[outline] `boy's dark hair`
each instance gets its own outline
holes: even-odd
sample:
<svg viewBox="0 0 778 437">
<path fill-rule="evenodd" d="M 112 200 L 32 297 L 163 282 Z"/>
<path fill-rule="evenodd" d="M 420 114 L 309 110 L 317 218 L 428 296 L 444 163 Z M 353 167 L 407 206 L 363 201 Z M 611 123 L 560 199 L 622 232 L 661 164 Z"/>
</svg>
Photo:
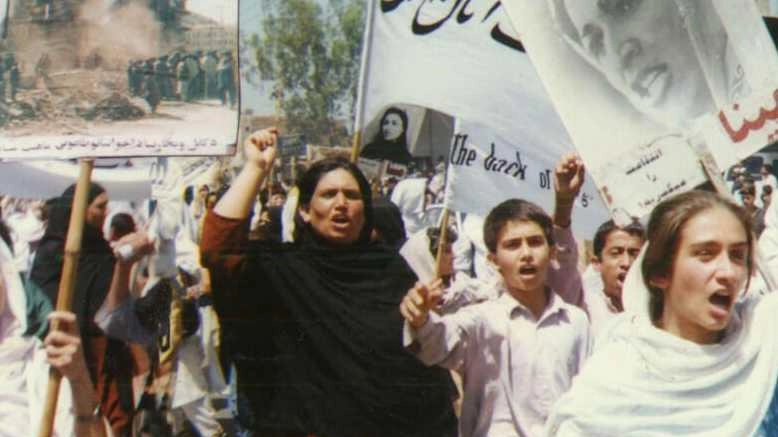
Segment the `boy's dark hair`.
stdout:
<svg viewBox="0 0 778 437">
<path fill-rule="evenodd" d="M 133 232 L 135 232 L 136 228 L 135 223 L 133 218 L 130 214 L 124 213 L 116 213 L 112 218 L 110 224 L 110 229 L 112 230 L 114 238 L 118 239 Z"/>
<path fill-rule="evenodd" d="M 593 248 L 594 254 L 600 261 L 602 258 L 602 252 L 604 249 L 607 239 L 611 232 L 618 230 L 624 231 L 630 235 L 644 239 L 645 237 L 645 229 L 637 220 L 633 218 L 633 222 L 626 226 L 622 227 L 616 225 L 613 220 L 609 220 L 600 225 L 595 234 L 593 242 Z"/>
<path fill-rule="evenodd" d="M 429 250 L 433 257 L 437 257 L 438 247 L 440 243 L 441 231 L 440 227 L 429 227 L 426 231 L 427 236 L 429 240 Z M 458 238 L 458 234 L 454 228 L 450 226 L 448 229 L 447 240 L 450 245 L 456 242 Z"/>
<path fill-rule="evenodd" d="M 772 174 L 773 172 L 773 166 L 770 164 L 766 164 L 768 163 L 764 164 L 763 165 L 763 166 L 768 173 Z"/>
<path fill-rule="evenodd" d="M 510 199 L 501 203 L 491 210 L 487 216 L 484 225 L 483 231 L 485 244 L 491 253 L 496 253 L 498 241 L 498 237 L 508 221 L 528 221 L 533 222 L 540 226 L 543 231 L 544 235 L 549 246 L 554 245 L 553 232 L 553 222 L 550 216 L 539 206 L 531 202 L 521 199 Z"/>
</svg>

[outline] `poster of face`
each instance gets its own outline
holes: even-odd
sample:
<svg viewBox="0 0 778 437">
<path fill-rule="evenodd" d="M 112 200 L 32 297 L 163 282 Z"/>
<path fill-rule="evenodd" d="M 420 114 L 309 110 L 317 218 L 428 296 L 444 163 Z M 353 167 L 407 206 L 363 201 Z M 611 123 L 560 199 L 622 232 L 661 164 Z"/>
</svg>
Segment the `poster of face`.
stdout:
<svg viewBox="0 0 778 437">
<path fill-rule="evenodd" d="M 453 118 L 440 112 L 413 105 L 402 105 L 398 104 L 387 107 L 376 117 L 368 122 L 363 132 L 363 146 L 359 157 L 369 159 L 387 161 L 395 165 L 406 167 L 416 160 L 428 158 L 434 163 L 440 158 L 445 158 L 448 154 L 454 126 Z"/>
<path fill-rule="evenodd" d="M 69 1 L 35 0 L 12 1 L 5 21 L 4 37 L 0 45 L 0 158 L 67 158 L 85 156 L 202 155 L 226 154 L 233 151 L 238 128 L 237 0 L 226 0 L 211 12 L 206 8 L 189 10 L 186 2 L 168 0 L 136 1 L 75 0 Z M 234 11 L 234 16 L 226 16 L 225 11 Z"/>
<path fill-rule="evenodd" d="M 774 48 L 754 2 L 749 0 L 517 0 L 504 3 L 509 14 L 522 35 L 522 40 L 576 146 L 600 188 L 619 198 L 635 200 L 625 208 L 633 215 L 642 215 L 647 209 L 637 207 L 638 202 L 650 206 L 673 192 L 666 187 L 693 185 L 704 179 L 691 142 L 677 139 L 696 136 L 695 128 L 701 119 L 710 118 L 722 108 L 775 89 L 778 66 Z M 665 168 L 667 162 L 688 162 L 683 174 L 668 182 L 651 173 L 650 167 Z M 710 149 L 732 147 L 724 142 L 708 142 Z M 612 179 L 615 167 L 631 171 Z M 712 151 L 715 156 L 731 160 L 734 155 Z M 645 165 L 646 156 L 660 157 Z M 612 208 L 615 197 L 604 195 Z M 719 161 L 720 167 L 733 164 Z"/>
</svg>

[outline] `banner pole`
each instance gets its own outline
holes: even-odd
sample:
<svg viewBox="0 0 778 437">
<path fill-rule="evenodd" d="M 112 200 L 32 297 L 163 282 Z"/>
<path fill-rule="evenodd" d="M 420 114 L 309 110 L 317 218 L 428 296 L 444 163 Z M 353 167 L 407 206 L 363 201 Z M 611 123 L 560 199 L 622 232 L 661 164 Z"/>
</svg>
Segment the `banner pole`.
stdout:
<svg viewBox="0 0 778 437">
<path fill-rule="evenodd" d="M 357 90 L 357 97 L 355 113 L 354 130 L 354 135 L 352 143 L 351 162 L 356 163 L 360 152 L 361 134 L 364 127 L 364 97 L 367 81 L 373 30 L 373 25 L 375 14 L 375 3 L 379 0 L 368 0 L 368 6 L 366 18 L 365 32 L 363 42 L 360 73 Z"/>
<path fill-rule="evenodd" d="M 91 175 L 94 163 L 94 159 L 81 159 L 80 164 L 79 175 L 73 200 L 64 252 L 64 258 L 56 305 L 56 311 L 71 311 L 77 269 L 81 248 L 81 244 L 87 205 L 88 194 L 91 180 Z M 55 368 L 50 368 L 45 402 L 43 408 L 39 437 L 51 437 L 56 413 L 59 390 L 62 376 Z M 59 329 L 58 323 L 53 322 L 50 330 L 55 331 Z"/>
<path fill-rule="evenodd" d="M 444 248 L 447 243 L 449 236 L 449 223 L 450 213 L 447 207 L 442 211 L 442 217 L 440 227 L 440 234 L 438 246 L 436 255 L 435 270 L 435 277 L 440 279 L 440 273 L 442 269 L 442 260 Z"/>
</svg>

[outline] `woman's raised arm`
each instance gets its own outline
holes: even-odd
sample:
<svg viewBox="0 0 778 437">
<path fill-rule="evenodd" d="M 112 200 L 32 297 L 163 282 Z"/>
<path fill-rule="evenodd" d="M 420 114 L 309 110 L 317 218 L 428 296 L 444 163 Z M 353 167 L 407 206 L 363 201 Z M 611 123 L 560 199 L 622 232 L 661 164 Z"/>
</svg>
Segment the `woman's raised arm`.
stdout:
<svg viewBox="0 0 778 437">
<path fill-rule="evenodd" d="M 244 142 L 244 153 L 246 161 L 243 168 L 230 187 L 214 208 L 214 212 L 225 218 L 240 219 L 247 218 L 254 202 L 258 190 L 274 162 L 277 151 L 278 128 L 269 128 L 252 133 Z"/>
</svg>

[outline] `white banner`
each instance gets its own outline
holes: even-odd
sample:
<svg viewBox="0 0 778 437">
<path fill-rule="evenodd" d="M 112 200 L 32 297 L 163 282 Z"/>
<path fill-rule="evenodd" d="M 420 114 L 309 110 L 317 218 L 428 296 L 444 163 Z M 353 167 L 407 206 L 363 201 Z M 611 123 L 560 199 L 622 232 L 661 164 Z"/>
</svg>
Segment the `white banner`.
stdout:
<svg viewBox="0 0 778 437">
<path fill-rule="evenodd" d="M 28 162 L 0 162 L 0 194 L 20 198 L 43 199 L 61 195 L 64 190 L 78 179 L 79 171 L 79 164 L 67 161 L 30 161 Z M 149 166 L 126 168 L 113 168 L 107 169 L 98 167 L 93 170 L 91 180 L 100 184 L 105 188 L 112 200 L 142 200 L 151 197 L 151 179 L 149 175 Z"/>
<path fill-rule="evenodd" d="M 492 130 L 474 123 L 458 121 L 455 128 L 455 135 L 449 160 L 448 181 L 445 200 L 447 207 L 453 210 L 471 212 L 484 216 L 498 203 L 511 198 L 523 198 L 536 203 L 552 214 L 554 205 L 553 165 L 539 157 L 534 148 L 518 145 L 511 139 L 500 136 Z M 576 202 L 573 224 L 576 233 L 591 238 L 599 225 L 608 218 L 593 182 L 588 178 Z"/>
<path fill-rule="evenodd" d="M 763 128 L 776 103 L 754 106 L 751 100 L 772 95 L 778 81 L 778 58 L 753 0 L 711 0 L 611 1 L 585 0 L 510 0 L 502 2 L 517 27 L 522 30 L 522 39 L 584 161 L 592 172 L 605 198 L 613 202 L 609 206 L 612 212 L 624 210 L 635 216 L 646 215 L 654 203 L 677 190 L 667 190 L 683 180 L 688 183 L 678 190 L 693 189 L 693 182 L 705 178 L 691 145 L 703 145 L 711 152 L 722 169 L 764 147 L 775 128 L 755 133 L 751 131 Z M 661 154 L 647 177 L 644 171 L 625 172 L 637 164 L 648 149 L 668 148 L 660 144 L 670 138 L 686 138 L 681 141 L 671 140 L 672 147 L 683 149 Z M 719 108 L 738 108 L 741 101 L 749 101 L 748 109 L 735 117 L 726 109 L 726 115 L 719 116 Z M 737 120 L 727 132 L 724 119 Z M 753 141 L 744 141 L 749 132 Z M 644 197 L 635 200 L 635 192 Z M 688 165 L 678 166 L 679 159 Z M 762 115 L 760 106 L 768 112 Z"/>
<path fill-rule="evenodd" d="M 365 72 L 366 76 L 363 95 L 364 120 L 373 120 L 382 116 L 387 107 L 397 104 L 410 104 L 433 109 L 478 126 L 476 135 L 497 136 L 515 148 L 532 154 L 537 164 L 533 165 L 534 177 L 547 169 L 552 169 L 562 153 L 572 149 L 571 142 L 526 54 L 521 50 L 516 33 L 500 2 L 495 0 L 474 0 L 465 2 L 456 0 L 433 1 L 374 0 L 381 5 L 375 7 Z M 479 201 L 486 198 L 524 197 L 548 205 L 554 195 L 536 184 L 527 184 L 518 190 L 486 182 L 489 192 L 469 189 L 462 191 L 455 185 L 457 211 L 482 213 L 497 204 L 486 205 Z M 592 207 L 574 214 L 574 223 L 587 222 L 586 235 L 595 228 L 588 226 L 605 218 L 602 210 Z M 472 184 L 472 178 L 486 175 L 469 174 L 459 179 Z M 497 190 L 507 194 L 490 193 Z"/>
</svg>

